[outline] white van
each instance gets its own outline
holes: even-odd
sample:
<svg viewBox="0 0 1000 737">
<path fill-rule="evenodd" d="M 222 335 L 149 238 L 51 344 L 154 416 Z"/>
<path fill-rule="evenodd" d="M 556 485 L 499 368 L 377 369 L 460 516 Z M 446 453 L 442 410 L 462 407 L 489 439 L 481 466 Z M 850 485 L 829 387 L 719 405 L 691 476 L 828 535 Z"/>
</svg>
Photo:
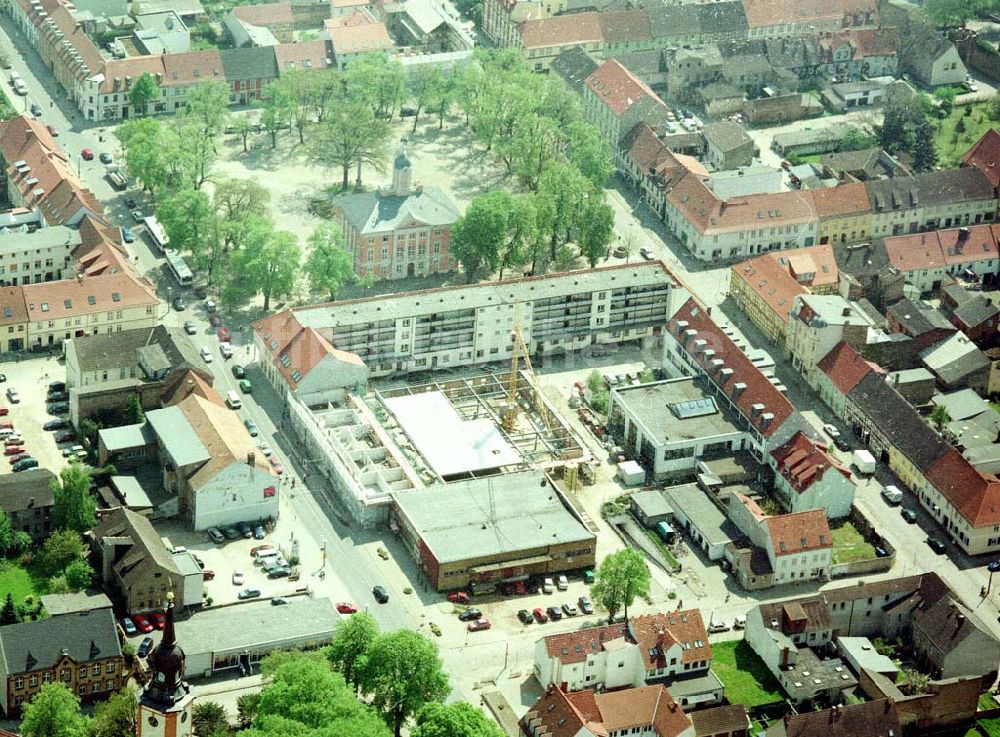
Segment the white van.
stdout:
<svg viewBox="0 0 1000 737">
<path fill-rule="evenodd" d="M 899 488 L 893 485 L 888 485 L 880 492 L 887 502 L 894 505 L 902 502 L 903 494 Z"/>
<path fill-rule="evenodd" d="M 226 403 L 229 408 L 235 410 L 239 410 L 242 405 L 240 397 L 235 390 L 230 390 L 226 396 Z"/>
<path fill-rule="evenodd" d="M 278 558 L 280 554 L 279 550 L 273 548 L 265 551 L 258 551 L 254 563 L 255 565 L 266 566 L 269 564 L 274 563 Z"/>
</svg>

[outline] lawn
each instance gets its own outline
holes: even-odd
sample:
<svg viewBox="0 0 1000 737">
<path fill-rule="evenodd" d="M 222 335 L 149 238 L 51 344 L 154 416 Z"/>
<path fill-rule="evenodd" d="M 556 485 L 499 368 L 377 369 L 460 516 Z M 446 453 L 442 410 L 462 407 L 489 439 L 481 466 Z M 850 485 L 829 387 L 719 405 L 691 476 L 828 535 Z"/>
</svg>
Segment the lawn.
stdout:
<svg viewBox="0 0 1000 737">
<path fill-rule="evenodd" d="M 977 721 L 978 729 L 971 729 L 969 734 L 990 737 L 1000 737 L 1000 719 L 994 718 L 992 719 L 985 719 Z"/>
<path fill-rule="evenodd" d="M 855 561 L 872 559 L 876 557 L 874 547 L 863 538 L 861 534 L 850 521 L 846 519 L 831 526 L 831 531 L 833 550 L 833 564 L 847 563 Z"/>
<path fill-rule="evenodd" d="M 661 553 L 675 570 L 678 570 L 680 565 L 676 558 L 659 536 L 654 530 L 644 527 L 643 530 L 649 538 L 657 547 Z"/>
<path fill-rule="evenodd" d="M 978 701 L 978 710 L 989 710 L 997 708 L 999 706 L 993 697 L 992 692 L 988 691 L 981 694 Z"/>
<path fill-rule="evenodd" d="M 742 704 L 748 708 L 776 702 L 782 699 L 781 687 L 762 661 L 744 640 L 724 642 L 712 645 L 713 660 L 712 669 L 725 686 L 725 696 L 731 704 Z"/>
<path fill-rule="evenodd" d="M 938 154 L 938 165 L 948 168 L 957 166 L 965 152 L 992 126 L 997 124 L 987 116 L 988 103 L 981 103 L 970 106 L 956 107 L 948 117 L 939 121 L 933 120 L 938 127 L 935 137 L 935 143 Z M 955 130 L 960 120 L 964 123 L 965 131 L 960 133 Z M 966 117 L 965 111 L 968 107 L 972 107 L 972 113 Z"/>
<path fill-rule="evenodd" d="M 5 600 L 8 592 L 12 594 L 15 604 L 21 604 L 28 595 L 38 595 L 31 577 L 27 570 L 10 561 L 2 561 L 0 565 L 0 605 Z"/>
</svg>

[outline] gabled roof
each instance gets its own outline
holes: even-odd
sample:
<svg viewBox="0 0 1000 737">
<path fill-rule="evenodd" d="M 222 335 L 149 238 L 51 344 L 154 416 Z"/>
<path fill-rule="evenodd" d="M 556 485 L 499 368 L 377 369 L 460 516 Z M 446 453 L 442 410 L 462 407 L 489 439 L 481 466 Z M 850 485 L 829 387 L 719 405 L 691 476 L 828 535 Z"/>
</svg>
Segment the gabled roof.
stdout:
<svg viewBox="0 0 1000 737">
<path fill-rule="evenodd" d="M 958 306 L 953 313 L 954 317 L 966 328 L 974 328 L 997 316 L 1000 312 L 1000 308 L 989 299 L 981 294 L 977 294 Z"/>
<path fill-rule="evenodd" d="M 1000 481 L 993 475 L 985 475 L 977 471 L 959 451 L 949 447 L 939 460 L 926 472 L 928 481 L 954 505 L 965 520 L 975 527 L 991 526 L 1000 524 Z"/>
<path fill-rule="evenodd" d="M 51 507 L 54 502 L 54 494 L 51 487 L 51 483 L 56 477 L 54 473 L 48 469 L 42 468 L 35 468 L 21 473 L 0 475 L 0 509 L 9 515 L 18 512 L 25 511 L 32 508 L 42 508 Z"/>
<path fill-rule="evenodd" d="M 130 543 L 129 549 L 113 563 L 112 567 L 127 587 L 136 582 L 153 568 L 174 576 L 180 576 L 179 569 L 149 519 L 124 507 L 119 507 L 106 514 L 98 523 L 93 532 L 94 538 L 99 541 L 105 538 L 127 539 Z"/>
<path fill-rule="evenodd" d="M 569 88 L 578 94 L 582 93 L 586 78 L 598 68 L 598 64 L 590 54 L 579 46 L 572 46 L 560 52 L 558 56 L 551 62 L 550 71 L 562 78 Z"/>
<path fill-rule="evenodd" d="M 831 351 L 818 362 L 817 368 L 830 379 L 833 384 L 842 394 L 847 395 L 864 378 L 871 373 L 884 374 L 883 370 L 876 364 L 866 360 L 848 343 L 841 341 Z"/>
<path fill-rule="evenodd" d="M 703 307 L 690 297 L 667 323 L 670 333 L 677 338 L 688 354 L 705 369 L 709 377 L 730 398 L 750 425 L 765 437 L 770 437 L 794 412 L 794 408 L 789 401 L 714 322 Z M 710 347 L 714 354 L 706 358 L 704 350 Z M 717 369 L 711 365 L 713 360 L 722 360 Z M 731 376 L 721 373 L 726 368 L 733 370 Z"/>
<path fill-rule="evenodd" d="M 565 693 L 554 685 L 529 709 L 521 721 L 526 725 L 535 725 L 532 733 L 552 737 L 574 737 L 580 734 L 590 734 L 602 737 L 612 733 L 627 733 L 633 729 L 652 728 L 659 737 L 677 737 L 691 728 L 691 719 L 677 704 L 663 685 L 657 685 L 600 693 L 589 690 Z"/>
<path fill-rule="evenodd" d="M 625 43 L 634 43 L 648 41 L 652 39 L 649 19 L 646 10 L 632 10 L 604 12 L 599 14 L 599 21 L 602 31 L 603 39 L 606 44 Z"/>
<path fill-rule="evenodd" d="M 774 555 L 778 557 L 823 549 L 832 549 L 832 540 L 825 510 L 821 509 L 813 509 L 805 511 L 768 517 L 762 523 L 768 534 Z"/>
<path fill-rule="evenodd" d="M 941 656 L 946 656 L 957 648 L 971 635 L 978 632 L 991 639 L 995 638 L 983 621 L 970 609 L 961 602 L 949 597 L 942 597 L 935 602 L 915 610 L 913 616 L 913 625 L 921 631 Z"/>
<path fill-rule="evenodd" d="M 272 315 L 254 324 L 254 328 L 261 337 L 261 341 L 270 354 L 275 367 L 294 390 L 298 384 L 324 357 L 331 356 L 343 362 L 364 366 L 362 359 L 356 354 L 335 348 L 317 331 L 311 327 L 303 327 L 292 311 Z"/>
<path fill-rule="evenodd" d="M 108 607 L 76 614 L 68 614 L 0 627 L 0 656 L 4 659 L 4 676 L 50 670 L 66 655 L 77 664 L 83 664 L 98 660 L 123 657 L 113 611 Z"/>
<path fill-rule="evenodd" d="M 742 147 L 748 144 L 753 146 L 753 140 L 741 125 L 735 122 L 727 120 L 708 124 L 704 127 L 703 134 L 709 145 L 713 145 L 721 151 L 731 151 Z"/>
<path fill-rule="evenodd" d="M 278 71 L 274 46 L 247 46 L 238 48 L 222 50 L 220 56 L 225 76 L 227 82 L 247 80 L 251 81 L 260 80 L 266 81 L 276 79 L 278 75 Z"/>
<path fill-rule="evenodd" d="M 246 430 L 240 417 L 225 406 L 206 400 L 196 394 L 190 394 L 176 405 L 180 410 L 211 457 L 189 479 L 190 487 L 196 491 L 211 481 L 218 472 L 236 462 L 246 463 L 248 458 L 253 457 L 253 465 L 257 470 L 269 475 L 274 473 L 264 455 L 257 451 L 254 441 Z"/>
<path fill-rule="evenodd" d="M 750 29 L 787 24 L 833 22 L 840 24 L 844 17 L 856 12 L 870 11 L 874 15 L 876 7 L 874 1 L 867 5 L 856 0 L 744 0 L 743 4 Z"/>
<path fill-rule="evenodd" d="M 743 281 L 750 290 L 760 296 L 771 310 L 773 314 L 786 324 L 791 322 L 790 312 L 795 296 L 808 294 L 808 289 L 797 281 L 776 259 L 771 258 L 770 254 L 766 254 L 749 261 L 733 265 L 731 269 L 731 279 Z"/>
<path fill-rule="evenodd" d="M 37 322 L 105 313 L 111 310 L 122 310 L 140 307 L 155 307 L 161 303 L 153 287 L 144 278 L 136 276 L 131 270 L 119 272 L 26 285 L 22 287 L 30 322 Z"/>
<path fill-rule="evenodd" d="M 273 47 L 279 75 L 291 69 L 325 69 L 330 67 L 329 59 L 333 56 L 327 40 L 320 40 L 278 44 Z"/>
<path fill-rule="evenodd" d="M 769 737 L 780 735 L 784 737 L 816 737 L 821 734 L 825 737 L 883 737 L 902 734 L 902 727 L 894 702 L 889 698 L 857 704 L 845 705 L 820 711 L 805 711 L 801 713 L 788 715 L 780 722 L 768 728 L 765 734 Z"/>
<path fill-rule="evenodd" d="M 237 6 L 231 12 L 236 18 L 251 25 L 267 26 L 291 25 L 293 21 L 292 2 L 270 2 L 261 4 Z"/>
<path fill-rule="evenodd" d="M 335 55 L 356 54 L 374 51 L 387 50 L 394 48 L 394 44 L 382 22 L 374 22 L 361 25 L 346 25 L 332 26 L 327 24 L 326 29 Z"/>
<path fill-rule="evenodd" d="M 545 18 L 528 20 L 521 24 L 520 30 L 523 49 L 528 49 L 578 45 L 603 42 L 603 30 L 600 20 L 600 14 L 595 12 L 583 12 Z"/>
<path fill-rule="evenodd" d="M 603 104 L 616 116 L 620 116 L 646 96 L 662 106 L 665 105 L 650 88 L 615 59 L 608 59 L 586 78 L 585 84 L 597 98 Z"/>
<path fill-rule="evenodd" d="M 892 317 L 900 326 L 904 333 L 913 337 L 918 337 L 934 330 L 943 330 L 954 333 L 954 328 L 943 314 L 929 305 L 917 302 L 905 297 L 887 308 L 887 315 Z"/>
<path fill-rule="evenodd" d="M 869 212 L 871 207 L 867 193 L 863 183 L 857 182 L 852 182 L 837 185 L 833 187 L 811 190 L 817 215 L 822 220 L 839 216 Z"/>
<path fill-rule="evenodd" d="M 998 246 L 998 225 L 983 224 L 951 229 L 887 237 L 884 242 L 891 265 L 903 272 L 927 270 L 951 265 L 964 264 L 979 261 L 991 261 L 1000 258 Z"/>
<path fill-rule="evenodd" d="M 772 451 L 771 455 L 775 459 L 778 471 L 788 482 L 790 486 L 800 493 L 805 491 L 817 481 L 823 478 L 826 473 L 837 472 L 849 478 L 850 474 L 835 457 L 828 453 L 824 447 L 815 443 L 802 431 L 796 433 L 788 443 Z"/>
<path fill-rule="evenodd" d="M 962 160 L 965 165 L 978 168 L 986 177 L 995 188 L 1000 184 L 1000 132 L 991 126 L 981 137 L 965 154 Z"/>
</svg>

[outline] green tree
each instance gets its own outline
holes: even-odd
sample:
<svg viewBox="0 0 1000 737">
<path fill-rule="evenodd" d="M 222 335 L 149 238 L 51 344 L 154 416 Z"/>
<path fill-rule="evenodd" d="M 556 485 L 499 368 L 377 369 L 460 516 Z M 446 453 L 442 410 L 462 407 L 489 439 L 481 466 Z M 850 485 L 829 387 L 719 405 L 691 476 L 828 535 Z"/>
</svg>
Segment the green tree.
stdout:
<svg viewBox="0 0 1000 737">
<path fill-rule="evenodd" d="M 318 164 L 334 169 L 340 168 L 342 175 L 342 190 L 348 191 L 350 169 L 359 159 L 362 153 L 362 140 L 365 136 L 366 129 L 375 128 L 377 124 L 375 116 L 369 106 L 356 103 L 336 107 L 331 110 L 325 122 L 319 127 L 318 132 L 313 138 L 311 148 L 311 156 Z"/>
<path fill-rule="evenodd" d="M 270 191 L 252 179 L 233 179 L 220 180 L 216 185 L 212 201 L 219 220 L 221 251 L 215 258 L 225 252 L 241 248 L 245 245 L 246 237 L 251 225 L 262 213 L 267 211 L 270 199 Z"/>
<path fill-rule="evenodd" d="M 134 112 L 140 115 L 145 115 L 149 110 L 149 105 L 159 98 L 160 94 L 159 87 L 153 75 L 148 72 L 143 72 L 134 81 L 128 93 L 128 100 Z"/>
<path fill-rule="evenodd" d="M 212 142 L 213 149 L 217 139 L 222 133 L 230 116 L 229 107 L 229 89 L 225 82 L 211 80 L 205 80 L 187 91 L 186 100 L 186 107 L 182 116 L 189 121 L 196 123 L 196 129 L 202 137 Z"/>
<path fill-rule="evenodd" d="M 584 121 L 577 121 L 570 124 L 567 130 L 566 155 L 569 161 L 597 190 L 603 190 L 608 178 L 614 170 L 610 147 L 595 127 Z"/>
<path fill-rule="evenodd" d="M 301 253 L 294 234 L 286 231 L 276 231 L 272 221 L 264 217 L 258 217 L 248 230 L 245 246 L 230 257 L 230 275 L 238 280 L 249 293 L 261 293 L 264 298 L 264 311 L 269 310 L 272 295 L 290 293 L 300 269 Z"/>
<path fill-rule="evenodd" d="M 246 737 L 337 737 L 355 734 L 359 737 L 388 737 L 389 731 L 371 708 L 358 701 L 352 688 L 348 686 L 341 675 L 333 672 L 328 664 L 311 657 L 306 653 L 290 653 L 277 668 L 273 668 L 270 681 L 261 693 L 252 728 L 242 733 Z"/>
<path fill-rule="evenodd" d="M 11 592 L 7 592 L 6 598 L 3 605 L 2 609 L 0 609 L 0 626 L 18 623 L 20 620 Z"/>
<path fill-rule="evenodd" d="M 229 723 L 224 709 L 219 703 L 212 701 L 199 701 L 195 704 L 192 714 L 192 728 L 197 736 L 214 737 L 227 734 L 229 729 Z"/>
<path fill-rule="evenodd" d="M 347 683 L 355 687 L 360 685 L 362 677 L 359 667 L 360 661 L 372 646 L 379 633 L 379 628 L 374 618 L 368 612 L 358 612 L 340 623 L 334 633 L 331 643 L 325 650 L 326 655 L 333 668 L 341 673 Z"/>
<path fill-rule="evenodd" d="M 23 531 L 15 531 L 12 536 L 11 542 L 9 546 L 6 550 L 8 555 L 18 555 L 23 553 L 33 547 L 33 542 L 29 534 Z"/>
<path fill-rule="evenodd" d="M 90 722 L 89 737 L 135 737 L 137 730 L 137 700 L 135 691 L 127 688 L 120 692 L 114 694 L 106 701 L 97 704 Z"/>
<path fill-rule="evenodd" d="M 370 126 L 363 129 L 357 143 L 357 151 L 355 159 L 356 171 L 355 187 L 360 191 L 362 187 L 362 171 L 364 166 L 370 166 L 380 173 L 384 173 L 386 153 L 392 129 L 384 119 L 375 119 Z"/>
<path fill-rule="evenodd" d="M 277 83 L 283 90 L 289 102 L 289 117 L 292 124 L 298 132 L 300 144 L 304 143 L 304 130 L 311 121 L 314 109 L 314 94 L 315 85 L 314 80 L 318 77 L 314 71 L 302 69 L 292 69 L 286 71 L 280 78 Z"/>
<path fill-rule="evenodd" d="M 454 75 L 446 77 L 442 77 L 440 81 L 436 86 L 432 87 L 430 99 L 428 100 L 427 107 L 428 112 L 436 114 L 438 118 L 438 130 L 443 129 L 443 123 L 444 119 L 450 111 L 455 101 L 457 90 L 457 83 Z"/>
<path fill-rule="evenodd" d="M 95 523 L 96 499 L 90 494 L 91 478 L 91 469 L 76 461 L 61 470 L 58 479 L 53 479 L 50 485 L 54 495 L 53 514 L 53 525 L 58 530 L 71 531 L 79 543 L 79 534 L 92 529 Z M 80 543 L 81 551 L 77 557 L 82 556 L 82 543 Z"/>
<path fill-rule="evenodd" d="M 15 532 L 11 520 L 4 510 L 0 510 L 0 553 L 9 555 L 14 545 L 14 540 Z"/>
<path fill-rule="evenodd" d="M 248 138 L 252 130 L 252 122 L 244 115 L 240 115 L 235 118 L 232 125 L 234 134 L 241 138 L 243 153 L 248 153 Z"/>
<path fill-rule="evenodd" d="M 128 397 L 123 413 L 124 424 L 128 425 L 133 424 L 140 424 L 145 421 L 145 417 L 141 403 L 141 399 L 138 393 L 134 392 Z"/>
<path fill-rule="evenodd" d="M 850 127 L 845 136 L 840 147 L 842 151 L 857 151 L 873 147 L 876 141 L 874 137 L 865 133 L 856 127 Z"/>
<path fill-rule="evenodd" d="M 942 404 L 937 404 L 929 416 L 932 423 L 935 426 L 939 433 L 953 420 L 946 406 Z"/>
<path fill-rule="evenodd" d="M 603 194 L 588 198 L 588 199 L 578 220 L 577 237 L 581 255 L 586 258 L 591 268 L 594 268 L 599 260 L 607 255 L 608 245 L 613 237 L 614 227 L 614 210 L 603 201 Z"/>
<path fill-rule="evenodd" d="M 326 115 L 331 106 L 339 102 L 343 102 L 346 91 L 346 85 L 345 81 L 338 71 L 334 69 L 312 71 L 312 104 L 317 123 L 323 123 Z"/>
<path fill-rule="evenodd" d="M 508 173 L 514 173 L 525 187 L 533 191 L 537 189 L 540 175 L 550 163 L 558 158 L 565 144 L 565 131 L 557 121 L 547 116 L 530 113 L 520 118 L 511 136 L 500 143 L 497 149 L 501 159 L 507 167 Z"/>
<path fill-rule="evenodd" d="M 308 238 L 310 249 L 304 268 L 312 290 L 328 295 L 330 301 L 334 301 L 338 292 L 354 276 L 353 257 L 345 248 L 344 236 L 339 226 L 333 222 L 320 224 Z"/>
<path fill-rule="evenodd" d="M 416 712 L 414 727 L 410 730 L 411 737 L 504 737 L 504 731 L 480 710 L 463 701 L 449 704 L 427 703 Z"/>
<path fill-rule="evenodd" d="M 513 199 L 509 193 L 503 190 L 497 190 L 477 197 L 470 203 L 464 215 L 460 217 L 452 227 L 450 252 L 463 266 L 469 283 L 473 282 L 481 272 L 492 274 L 500 263 L 501 255 L 508 231 L 508 217 Z"/>
<path fill-rule="evenodd" d="M 589 181 L 574 167 L 564 162 L 554 162 L 547 167 L 540 177 L 537 199 L 539 230 L 549 240 L 550 260 L 555 260 L 557 247 L 568 239 L 570 231 L 576 224 L 584 202 L 592 188 Z"/>
<path fill-rule="evenodd" d="M 93 583 L 95 573 L 92 567 L 84 559 L 79 559 L 70 563 L 66 568 L 63 575 L 64 575 L 67 585 L 72 592 L 76 592 L 84 590 L 90 587 Z"/>
<path fill-rule="evenodd" d="M 218 252 L 219 225 L 212 201 L 205 191 L 194 189 L 184 189 L 161 200 L 156 209 L 156 216 L 169 239 L 172 248 L 191 255 L 195 266 L 201 270 L 207 272 L 208 282 L 212 283 L 214 267 Z"/>
<path fill-rule="evenodd" d="M 926 120 L 922 120 L 915 128 L 913 132 L 913 140 L 911 154 L 913 158 L 913 166 L 916 171 L 925 172 L 932 170 L 937 163 L 937 152 L 934 139 L 934 127 Z"/>
<path fill-rule="evenodd" d="M 249 692 L 243 694 L 237 698 L 237 706 L 238 720 L 240 729 L 248 729 L 253 723 L 256 717 L 261 697 L 261 692 Z"/>
<path fill-rule="evenodd" d="M 61 574 L 72 561 L 84 558 L 85 549 L 80 534 L 70 529 L 55 531 L 44 541 L 38 562 L 40 573 L 46 576 L 53 576 Z"/>
<path fill-rule="evenodd" d="M 444 84 L 444 78 L 439 68 L 435 66 L 428 70 L 419 74 L 411 81 L 410 88 L 411 98 L 414 104 L 415 113 L 413 120 L 412 132 L 416 131 L 421 112 L 430 107 L 439 96 L 439 90 Z"/>
<path fill-rule="evenodd" d="M 966 22 L 975 17 L 990 6 L 990 0 L 925 0 L 923 7 L 924 12 L 933 23 L 940 27 L 965 27 Z"/>
<path fill-rule="evenodd" d="M 447 677 L 444 673 L 436 645 L 418 633 L 410 630 L 400 630 L 379 635 L 368 650 L 359 660 L 359 669 L 362 675 L 362 691 L 369 695 L 371 704 L 382 713 L 386 721 L 393 729 L 395 737 L 400 737 L 402 727 L 421 707 L 430 702 L 443 701 L 450 691 Z"/>
<path fill-rule="evenodd" d="M 619 609 L 623 609 L 627 621 L 627 610 L 636 597 L 645 596 L 649 593 L 650 579 L 649 569 L 641 552 L 632 548 L 626 548 L 605 557 L 596 572 L 592 594 L 609 612 L 609 623 L 613 622 L 613 618 Z"/>
<path fill-rule="evenodd" d="M 269 136 L 272 149 L 276 147 L 277 136 L 281 130 L 290 125 L 294 108 L 294 102 L 286 88 L 276 81 L 270 83 L 264 88 L 261 100 L 256 103 L 262 110 L 260 121 L 262 128 Z"/>
<path fill-rule="evenodd" d="M 81 714 L 79 698 L 60 682 L 44 684 L 41 689 L 24 708 L 20 730 L 23 737 L 86 737 L 88 733 L 87 719 Z"/>
<path fill-rule="evenodd" d="M 406 75 L 401 63 L 396 59 L 389 59 L 385 54 L 371 53 L 363 56 L 351 64 L 344 76 L 349 99 L 361 102 L 369 107 L 375 118 L 383 120 L 390 120 L 406 95 Z"/>
<path fill-rule="evenodd" d="M 125 122 L 118 126 L 115 133 L 123 149 L 123 157 L 130 175 L 135 179 L 142 182 L 144 190 L 155 192 L 165 185 L 167 177 L 167 170 L 162 143 L 162 127 L 160 121 L 154 118 L 137 118 Z"/>
</svg>

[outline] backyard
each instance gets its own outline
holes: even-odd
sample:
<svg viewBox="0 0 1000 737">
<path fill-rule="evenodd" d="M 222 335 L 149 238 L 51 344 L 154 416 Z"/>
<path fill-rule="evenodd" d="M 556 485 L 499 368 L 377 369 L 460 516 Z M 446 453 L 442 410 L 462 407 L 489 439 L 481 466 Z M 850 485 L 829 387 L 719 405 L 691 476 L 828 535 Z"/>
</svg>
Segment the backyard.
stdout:
<svg viewBox="0 0 1000 737">
<path fill-rule="evenodd" d="M 849 520 L 845 519 L 831 525 L 831 531 L 833 551 L 832 560 L 833 564 L 848 563 L 863 560 L 869 560 L 876 557 L 874 546 L 866 541 L 854 525 Z"/>
<path fill-rule="evenodd" d="M 13 561 L 1 561 L 0 566 L 0 605 L 5 600 L 8 593 L 12 595 L 15 604 L 22 604 L 28 595 L 36 596 L 40 593 L 36 588 L 35 583 L 28 571 Z"/>
<path fill-rule="evenodd" d="M 762 661 L 744 640 L 724 642 L 712 645 L 713 660 L 712 669 L 725 686 L 725 696 L 731 704 L 742 704 L 748 708 L 773 703 L 782 699 L 781 687 Z"/>
<path fill-rule="evenodd" d="M 989 117 L 989 103 L 981 103 L 968 106 L 955 107 L 948 117 L 938 122 L 935 143 L 938 154 L 938 165 L 947 168 L 958 166 L 965 152 L 991 127 L 997 123 Z M 971 113 L 965 113 L 971 109 Z"/>
</svg>

